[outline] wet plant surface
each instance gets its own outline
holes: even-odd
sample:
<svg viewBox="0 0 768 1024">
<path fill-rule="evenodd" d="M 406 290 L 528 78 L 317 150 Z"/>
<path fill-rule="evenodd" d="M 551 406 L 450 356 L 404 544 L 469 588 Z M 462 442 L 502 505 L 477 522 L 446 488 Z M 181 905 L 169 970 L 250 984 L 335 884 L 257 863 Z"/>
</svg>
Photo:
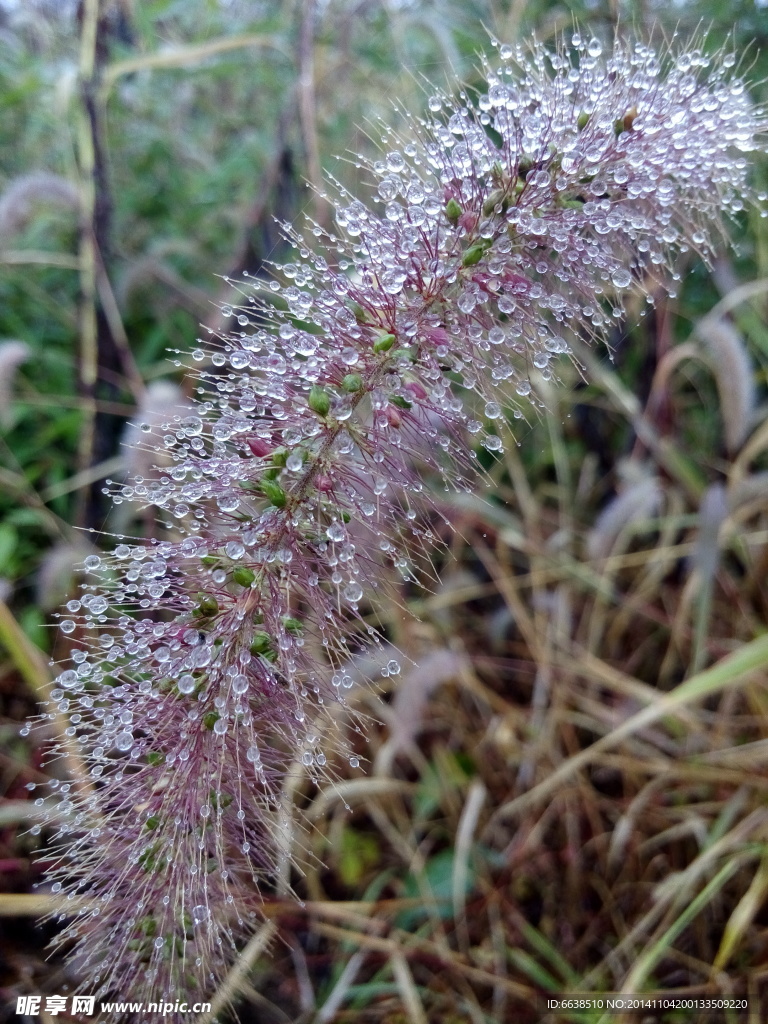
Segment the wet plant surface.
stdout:
<svg viewBox="0 0 768 1024">
<path fill-rule="evenodd" d="M 174 992 L 252 1021 L 597 1021 L 601 1013 L 549 1012 L 546 994 L 624 992 L 690 1000 L 608 1020 L 759 1020 L 765 957 L 766 623 L 765 222 L 747 198 L 745 178 L 765 175 L 751 138 L 762 117 L 739 84 L 743 68 L 710 39 L 687 37 L 659 54 L 568 31 L 571 52 L 483 45 L 492 56 L 464 97 L 452 86 L 402 94 L 423 121 L 395 112 L 371 128 L 377 147 L 338 170 L 336 212 L 317 199 L 306 241 L 288 230 L 283 261 L 263 273 L 278 239 L 261 222 L 295 220 L 286 138 L 312 161 L 330 59 L 334 4 L 294 38 L 299 65 L 315 60 L 314 94 L 303 93 L 300 123 L 286 129 L 219 304 L 201 313 L 220 239 L 212 226 L 210 250 L 148 244 L 164 212 L 145 208 L 132 233 L 116 228 L 139 198 L 116 193 L 116 221 L 83 192 L 88 152 L 79 151 L 79 178 L 4 170 L 8 307 L 4 455 L 6 517 L 0 535 L 8 587 L 0 621 L 3 799 L 0 805 L 1 985 L 12 1020 L 18 996 L 96 992 L 118 1001 Z M 170 30 L 191 47 L 184 21 L 131 23 L 132 45 L 105 6 L 92 81 L 127 84 L 110 103 L 139 103 L 156 32 Z M 91 136 L 95 197 L 127 171 L 106 157 L 107 126 L 73 102 Z M 71 313 L 35 336 L 36 299 L 52 296 L 55 277 Z M 739 244 L 734 256 L 720 239 L 709 271 L 698 261 L 722 212 Z M 199 101 L 213 104 L 230 82 L 222 68 L 200 86 Z M 212 33 L 189 63 L 227 51 Z M 275 19 L 268 45 L 287 47 L 291 32 Z M 49 696 L 48 717 L 30 731 L 36 700 Z M 122 417 L 133 453 L 114 455 Z M 77 228 L 72 206 L 92 218 L 93 236 Z M 108 256 L 106 282 L 88 239 Z M 78 323 L 79 356 L 63 355 Z"/>
</svg>

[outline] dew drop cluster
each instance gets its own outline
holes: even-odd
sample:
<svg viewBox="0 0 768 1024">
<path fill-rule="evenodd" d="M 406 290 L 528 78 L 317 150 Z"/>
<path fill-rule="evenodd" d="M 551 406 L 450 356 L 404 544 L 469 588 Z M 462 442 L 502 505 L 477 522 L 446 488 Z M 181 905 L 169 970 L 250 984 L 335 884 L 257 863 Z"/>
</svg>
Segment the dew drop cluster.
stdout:
<svg viewBox="0 0 768 1024">
<path fill-rule="evenodd" d="M 232 333 L 203 339 L 190 358 L 198 394 L 193 409 L 149 425 L 140 442 L 158 452 L 156 474 L 109 485 L 114 500 L 154 509 L 163 527 L 151 541 L 121 540 L 109 555 L 88 557 L 89 586 L 68 607 L 59 627 L 73 645 L 55 683 L 49 715 L 69 715 L 67 743 L 79 746 L 89 774 L 88 787 L 56 786 L 49 825 L 57 831 L 59 887 L 73 904 L 60 941 L 77 944 L 94 993 L 130 992 L 133 999 L 210 991 L 257 918 L 260 893 L 290 854 L 280 795 L 287 773 L 301 771 L 320 781 L 342 760 L 356 769 L 360 760 L 348 738 L 354 680 L 352 635 L 378 642 L 370 617 L 390 575 L 412 581 L 438 540 L 431 493 L 472 488 L 479 461 L 504 454 L 504 419 L 529 413 L 538 377 L 551 381 L 574 338 L 599 339 L 609 334 L 627 288 L 652 294 L 675 285 L 674 259 L 689 248 L 705 256 L 723 215 L 739 215 L 748 199 L 746 154 L 765 145 L 766 114 L 752 105 L 727 53 L 713 59 L 698 49 L 663 53 L 575 36 L 569 49 L 497 47 L 485 66 L 487 89 L 475 103 L 464 92 L 436 92 L 402 138 L 382 123 L 379 158 L 365 163 L 377 189 L 368 206 L 331 181 L 334 230 L 310 224 L 306 237 L 285 224 L 296 253 L 267 286 L 243 282 L 231 307 Z M 396 677 L 401 665 L 390 659 L 381 674 Z"/>
</svg>

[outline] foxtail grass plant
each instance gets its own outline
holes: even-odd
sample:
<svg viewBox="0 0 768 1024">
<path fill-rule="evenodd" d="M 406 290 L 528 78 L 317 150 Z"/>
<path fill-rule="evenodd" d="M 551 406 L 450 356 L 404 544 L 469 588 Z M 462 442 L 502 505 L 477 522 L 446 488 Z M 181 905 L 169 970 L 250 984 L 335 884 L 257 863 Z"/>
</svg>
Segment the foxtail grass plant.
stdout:
<svg viewBox="0 0 768 1024">
<path fill-rule="evenodd" d="M 142 441 L 161 470 L 109 487 L 115 501 L 151 505 L 172 528 L 147 542 L 121 540 L 109 555 L 87 557 L 90 584 L 59 625 L 75 644 L 55 683 L 49 717 L 68 713 L 89 773 L 88 786 L 61 785 L 51 822 L 59 861 L 54 888 L 72 899 L 60 936 L 99 994 L 150 1000 L 210 993 L 258 917 L 260 893 L 289 856 L 278 794 L 293 762 L 321 781 L 343 757 L 358 765 L 345 740 L 353 653 L 382 641 L 370 615 L 385 598 L 383 564 L 414 580 L 429 572 L 428 554 L 438 542 L 429 497 L 438 486 L 467 491 L 475 485 L 481 461 L 504 451 L 503 420 L 535 407 L 530 372 L 551 380 L 574 339 L 603 340 L 623 314 L 622 298 L 630 289 L 652 295 L 677 289 L 676 258 L 691 249 L 706 258 L 725 217 L 737 217 L 749 202 L 748 154 L 765 146 L 766 112 L 752 105 L 731 52 L 708 57 L 700 47 L 657 52 L 645 45 L 602 44 L 576 35 L 561 49 L 498 47 L 485 65 L 486 92 L 431 95 L 426 117 L 410 116 L 407 138 L 381 126 L 381 156 L 363 166 L 375 190 L 369 204 L 329 184 L 335 231 L 310 223 L 305 237 L 285 225 L 296 259 L 275 269 L 270 286 L 241 282 L 242 304 L 229 310 L 235 332 L 206 339 L 191 356 L 197 392 L 194 408 L 145 425 Z M 383 672 L 397 675 L 400 665 L 391 658 Z"/>
</svg>

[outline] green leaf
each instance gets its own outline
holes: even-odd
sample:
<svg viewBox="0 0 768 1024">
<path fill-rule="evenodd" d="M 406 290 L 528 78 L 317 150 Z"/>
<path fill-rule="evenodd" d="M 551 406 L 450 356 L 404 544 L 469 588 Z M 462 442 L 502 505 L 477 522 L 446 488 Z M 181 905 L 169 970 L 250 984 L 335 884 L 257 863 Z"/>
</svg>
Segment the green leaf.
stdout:
<svg viewBox="0 0 768 1024">
<path fill-rule="evenodd" d="M 462 209 L 456 200 L 452 198 L 446 203 L 445 212 L 447 218 L 452 225 L 456 225 L 462 213 Z"/>
<path fill-rule="evenodd" d="M 255 581 L 255 575 L 254 571 L 247 567 L 243 566 L 238 566 L 233 571 L 233 578 L 234 582 L 243 587 L 248 587 Z"/>
<path fill-rule="evenodd" d="M 12 558 L 17 548 L 18 542 L 18 535 L 15 529 L 8 523 L 4 523 L 0 525 L 0 572 L 4 575 L 11 575 L 10 569 Z"/>
<path fill-rule="evenodd" d="M 407 898 L 415 899 L 427 897 L 424 908 L 418 907 L 410 908 L 397 914 L 397 925 L 407 930 L 413 930 L 420 920 L 430 913 L 428 902 L 429 894 L 436 905 L 436 912 L 442 920 L 449 920 L 453 914 L 454 882 L 454 864 L 455 854 L 453 849 L 447 849 L 439 852 L 429 859 L 420 875 L 410 874 L 406 877 L 403 894 Z M 470 866 L 465 877 L 464 895 L 467 896 L 473 890 L 476 880 L 474 872 Z"/>
<path fill-rule="evenodd" d="M 380 848 L 375 836 L 347 827 L 342 832 L 338 863 L 340 876 L 343 883 L 350 887 L 355 887 L 360 883 L 365 875 L 380 859 Z"/>
<path fill-rule="evenodd" d="M 273 481 L 265 479 L 261 481 L 261 487 L 262 491 L 271 504 L 278 508 L 284 508 L 287 503 L 287 496 L 283 488 Z"/>
<path fill-rule="evenodd" d="M 327 391 L 318 385 L 314 384 L 311 388 L 308 400 L 308 405 L 311 410 L 323 418 L 327 416 L 330 410 L 330 397 Z"/>
<path fill-rule="evenodd" d="M 480 243 L 469 248 L 466 252 L 462 260 L 462 267 L 468 267 L 476 265 L 481 259 L 488 248 L 490 243 Z"/>
<path fill-rule="evenodd" d="M 388 333 L 381 333 L 375 341 L 373 347 L 373 351 L 378 354 L 389 351 L 393 346 L 396 340 L 395 335 Z"/>
</svg>

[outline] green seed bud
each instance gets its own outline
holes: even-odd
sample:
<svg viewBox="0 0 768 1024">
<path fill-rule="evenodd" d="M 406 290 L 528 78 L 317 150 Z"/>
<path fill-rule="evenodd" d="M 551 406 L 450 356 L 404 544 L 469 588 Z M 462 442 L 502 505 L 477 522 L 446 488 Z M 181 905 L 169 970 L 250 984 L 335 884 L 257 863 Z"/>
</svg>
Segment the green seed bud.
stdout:
<svg viewBox="0 0 768 1024">
<path fill-rule="evenodd" d="M 289 453 L 287 448 L 281 447 L 274 450 L 272 454 L 272 461 L 274 466 L 284 468 L 286 464 L 287 458 Z"/>
<path fill-rule="evenodd" d="M 197 608 L 195 609 L 194 614 L 199 617 L 210 617 L 217 614 L 219 610 L 218 602 L 214 596 L 201 593 L 198 596 L 199 603 Z"/>
<path fill-rule="evenodd" d="M 501 205 L 502 212 L 505 212 L 509 205 L 509 199 L 506 188 L 499 188 L 490 193 L 482 208 L 484 216 L 489 216 L 495 212 L 497 206 Z"/>
<path fill-rule="evenodd" d="M 415 351 L 411 348 L 398 348 L 391 353 L 391 358 L 399 361 L 402 360 L 407 360 L 410 362 L 415 362 Z"/>
<path fill-rule="evenodd" d="M 376 353 L 381 353 L 389 351 L 393 346 L 396 340 L 395 335 L 387 333 L 381 333 L 374 343 L 373 350 Z"/>
<path fill-rule="evenodd" d="M 402 396 L 394 395 L 396 396 L 391 396 L 389 400 L 391 404 L 395 405 L 401 409 L 408 410 L 412 408 L 412 403 L 407 400 Z"/>
<path fill-rule="evenodd" d="M 494 162 L 491 168 L 491 177 L 494 183 L 501 183 L 504 179 L 504 169 L 502 165 L 499 161 L 494 161 Z"/>
<path fill-rule="evenodd" d="M 451 198 L 446 205 L 445 209 L 445 213 L 448 220 L 452 225 L 456 225 L 462 213 L 462 208 L 455 199 Z"/>
<path fill-rule="evenodd" d="M 145 828 L 150 831 L 155 831 L 159 827 L 160 821 L 159 817 L 153 815 L 148 818 L 145 822 Z"/>
<path fill-rule="evenodd" d="M 219 558 L 215 556 L 208 555 L 201 558 L 201 562 L 204 566 L 209 567 L 213 567 L 219 564 Z"/>
<path fill-rule="evenodd" d="M 573 209 L 582 210 L 584 206 L 584 200 L 576 198 L 564 198 L 559 195 L 556 199 L 556 205 L 561 208 L 566 209 Z"/>
<path fill-rule="evenodd" d="M 147 754 L 147 763 L 154 766 L 162 764 L 165 762 L 165 753 L 152 751 Z"/>
<path fill-rule="evenodd" d="M 214 810 L 221 808 L 221 809 L 225 809 L 233 803 L 233 796 L 225 792 L 219 794 L 214 790 L 209 790 L 209 800 Z"/>
<path fill-rule="evenodd" d="M 140 919 L 138 926 L 139 930 L 145 935 L 151 937 L 157 934 L 157 922 L 153 916 L 149 915 Z"/>
<path fill-rule="evenodd" d="M 278 508 L 284 508 L 287 502 L 287 496 L 285 491 L 276 483 L 271 480 L 262 480 L 261 487 L 264 494 L 271 504 Z"/>
<path fill-rule="evenodd" d="M 221 718 L 220 714 L 216 711 L 207 712 L 203 717 L 203 724 L 207 730 L 212 731 L 216 722 Z"/>
<path fill-rule="evenodd" d="M 488 247 L 484 244 L 480 244 L 473 246 L 467 250 L 462 260 L 462 267 L 468 267 L 476 265 L 482 258 Z"/>
<path fill-rule="evenodd" d="M 346 511 L 343 511 L 340 513 L 342 521 L 346 524 L 351 521 L 351 517 L 350 513 Z"/>
<path fill-rule="evenodd" d="M 155 868 L 160 844 L 156 842 L 142 852 L 137 861 L 146 873 L 152 872 Z"/>
<path fill-rule="evenodd" d="M 303 625 L 301 621 L 292 617 L 287 617 L 283 619 L 283 624 L 287 632 L 291 633 L 293 635 L 300 635 L 303 630 Z"/>
<path fill-rule="evenodd" d="M 588 123 L 590 119 L 590 114 L 584 111 L 579 114 L 577 121 L 577 126 L 579 131 L 581 131 L 585 128 Z"/>
<path fill-rule="evenodd" d="M 259 631 L 254 634 L 253 640 L 250 646 L 250 653 L 257 655 L 262 655 L 268 653 L 273 649 L 272 638 L 267 632 Z"/>
<path fill-rule="evenodd" d="M 363 380 L 360 374 L 352 373 L 347 375 L 343 378 L 342 385 L 343 389 L 349 393 L 359 392 L 363 386 Z"/>
<path fill-rule="evenodd" d="M 255 581 L 255 573 L 250 569 L 244 566 L 238 566 L 233 571 L 233 581 L 243 587 L 248 587 Z"/>
<path fill-rule="evenodd" d="M 326 417 L 330 410 L 330 397 L 326 391 L 321 387 L 314 384 L 311 388 L 308 400 L 308 404 L 310 409 L 321 417 Z"/>
</svg>

